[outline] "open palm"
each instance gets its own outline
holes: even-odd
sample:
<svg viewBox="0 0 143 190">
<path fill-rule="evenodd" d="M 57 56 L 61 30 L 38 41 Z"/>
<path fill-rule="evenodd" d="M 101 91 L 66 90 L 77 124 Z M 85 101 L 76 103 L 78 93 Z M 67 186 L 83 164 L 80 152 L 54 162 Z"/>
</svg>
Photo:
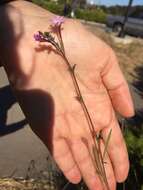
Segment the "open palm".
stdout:
<svg viewBox="0 0 143 190">
<path fill-rule="evenodd" d="M 13 87 L 15 93 L 32 129 L 41 139 L 49 149 L 60 168 L 68 179 L 74 183 L 78 183 L 82 176 L 90 189 L 102 190 L 102 187 L 98 176 L 95 172 L 90 154 L 93 144 L 87 123 L 80 105 L 76 99 L 76 95 L 72 81 L 69 72 L 63 59 L 56 52 L 49 48 L 49 44 L 40 45 L 35 43 L 33 39 L 33 34 L 37 31 L 48 31 L 51 19 L 54 15 L 30 3 L 24 1 L 16 2 L 11 3 L 5 8 L 1 12 L 6 21 L 2 28 L 0 35 L 1 41 L 0 47 L 2 54 L 3 63 L 8 74 L 9 79 Z M 107 176 L 111 190 L 116 189 L 116 181 L 121 182 L 127 177 L 129 167 L 128 156 L 125 145 L 115 114 L 115 110 L 124 116 L 128 117 L 133 115 L 133 108 L 127 84 L 120 70 L 115 56 L 112 50 L 105 44 L 89 32 L 85 30 L 83 26 L 77 22 L 72 20 L 67 20 L 63 26 L 62 34 L 65 46 L 66 56 L 71 64 L 76 64 L 75 73 L 85 102 L 93 122 L 96 132 L 102 131 L 102 139 L 101 146 L 104 151 L 104 144 L 111 129 L 112 133 L 108 148 L 108 153 L 105 166 Z"/>
</svg>

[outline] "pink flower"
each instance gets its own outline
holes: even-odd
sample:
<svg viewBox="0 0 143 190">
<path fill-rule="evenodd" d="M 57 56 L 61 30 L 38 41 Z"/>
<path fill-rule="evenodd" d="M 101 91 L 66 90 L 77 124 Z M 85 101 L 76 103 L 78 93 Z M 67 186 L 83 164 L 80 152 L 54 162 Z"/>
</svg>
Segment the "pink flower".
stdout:
<svg viewBox="0 0 143 190">
<path fill-rule="evenodd" d="M 52 21 L 52 26 L 54 27 L 58 27 L 62 25 L 64 23 L 65 19 L 63 16 L 57 16 L 53 18 Z"/>
<path fill-rule="evenodd" d="M 43 42 L 41 41 L 43 41 L 43 37 L 41 33 L 40 32 L 36 32 L 38 33 L 35 33 L 33 37 L 34 37 L 35 41 Z"/>
</svg>

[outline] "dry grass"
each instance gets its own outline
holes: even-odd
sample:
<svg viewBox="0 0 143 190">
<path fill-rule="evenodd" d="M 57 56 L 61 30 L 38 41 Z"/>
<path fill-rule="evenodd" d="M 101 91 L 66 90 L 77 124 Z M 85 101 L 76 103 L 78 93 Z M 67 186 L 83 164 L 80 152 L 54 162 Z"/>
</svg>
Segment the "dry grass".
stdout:
<svg viewBox="0 0 143 190">
<path fill-rule="evenodd" d="M 65 180 L 65 178 L 64 177 L 60 177 L 57 181 L 57 179 L 52 180 L 42 179 L 37 180 L 31 179 L 27 180 L 23 179 L 16 179 L 10 178 L 0 179 L 0 190 L 66 190 L 70 189 L 79 190 L 88 190 L 88 189 L 83 181 L 78 184 L 79 185 L 74 185 Z M 60 184 L 59 182 L 60 180 Z"/>
<path fill-rule="evenodd" d="M 56 188 L 54 184 L 49 184 L 47 180 L 24 180 L 16 179 L 18 180 L 12 179 L 7 178 L 5 179 L 0 179 L 0 190 L 56 190 Z"/>
</svg>

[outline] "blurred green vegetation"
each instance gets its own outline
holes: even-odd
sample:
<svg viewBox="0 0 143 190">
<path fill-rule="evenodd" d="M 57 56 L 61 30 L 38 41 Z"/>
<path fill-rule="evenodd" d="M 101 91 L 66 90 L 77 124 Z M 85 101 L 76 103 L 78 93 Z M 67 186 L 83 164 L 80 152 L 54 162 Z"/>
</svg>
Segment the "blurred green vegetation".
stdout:
<svg viewBox="0 0 143 190">
<path fill-rule="evenodd" d="M 126 141 L 129 154 L 130 163 L 131 165 L 129 174 L 128 178 L 126 182 L 126 189 L 133 190 L 143 190 L 143 114 L 142 112 L 138 112 L 135 117 L 130 120 L 127 121 L 125 131 L 124 133 Z"/>
<path fill-rule="evenodd" d="M 63 14 L 64 4 L 60 3 L 52 2 L 54 1 L 44 0 L 32 0 L 33 3 L 35 3 L 40 6 L 56 14 L 61 15 Z"/>
<path fill-rule="evenodd" d="M 106 19 L 107 15 L 103 10 L 99 8 L 99 9 L 92 10 L 88 9 L 87 10 L 81 9 L 78 8 L 75 12 L 75 14 L 76 18 L 81 19 L 88 21 L 92 21 L 102 23 L 106 23 Z"/>
<path fill-rule="evenodd" d="M 93 7 L 93 8 L 88 7 L 86 8 L 81 8 L 84 7 L 82 3 L 81 5 L 76 8 L 75 11 L 75 16 L 76 18 L 84 20 L 97 22 L 104 23 L 106 22 L 106 18 L 107 14 L 105 12 L 102 8 L 97 8 Z M 63 15 L 64 7 L 64 2 L 65 1 L 61 0 L 58 2 L 59 3 L 51 1 L 47 0 L 33 0 L 33 2 L 52 12 L 59 15 Z"/>
</svg>

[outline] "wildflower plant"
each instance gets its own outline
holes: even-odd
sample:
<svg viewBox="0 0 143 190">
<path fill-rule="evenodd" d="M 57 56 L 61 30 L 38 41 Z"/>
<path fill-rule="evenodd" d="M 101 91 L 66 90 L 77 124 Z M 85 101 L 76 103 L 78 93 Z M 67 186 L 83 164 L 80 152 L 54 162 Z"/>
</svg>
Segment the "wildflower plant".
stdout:
<svg viewBox="0 0 143 190">
<path fill-rule="evenodd" d="M 53 46 L 54 46 L 57 52 L 63 59 L 64 60 L 67 67 L 73 83 L 75 89 L 74 89 L 76 93 L 76 101 L 78 101 L 81 106 L 82 111 L 83 110 L 91 135 L 94 144 L 92 148 L 92 152 L 91 157 L 94 162 L 94 168 L 96 173 L 97 173 L 102 184 L 105 189 L 110 190 L 106 175 L 105 168 L 105 164 L 106 164 L 104 160 L 106 155 L 107 151 L 108 144 L 111 136 L 111 132 L 113 131 L 110 131 L 105 144 L 105 148 L 102 154 L 100 146 L 100 141 L 102 140 L 101 131 L 100 131 L 96 133 L 95 128 L 90 115 L 87 107 L 82 95 L 75 73 L 76 65 L 71 65 L 69 61 L 66 56 L 65 51 L 62 35 L 61 33 L 62 27 L 65 21 L 65 18 L 60 16 L 57 16 L 53 18 L 51 22 L 51 32 L 44 32 L 38 31 L 38 32 L 34 34 L 34 37 L 35 41 L 40 42 L 47 42 Z M 53 31 L 57 36 L 58 42 L 55 39 L 52 34 Z"/>
</svg>

